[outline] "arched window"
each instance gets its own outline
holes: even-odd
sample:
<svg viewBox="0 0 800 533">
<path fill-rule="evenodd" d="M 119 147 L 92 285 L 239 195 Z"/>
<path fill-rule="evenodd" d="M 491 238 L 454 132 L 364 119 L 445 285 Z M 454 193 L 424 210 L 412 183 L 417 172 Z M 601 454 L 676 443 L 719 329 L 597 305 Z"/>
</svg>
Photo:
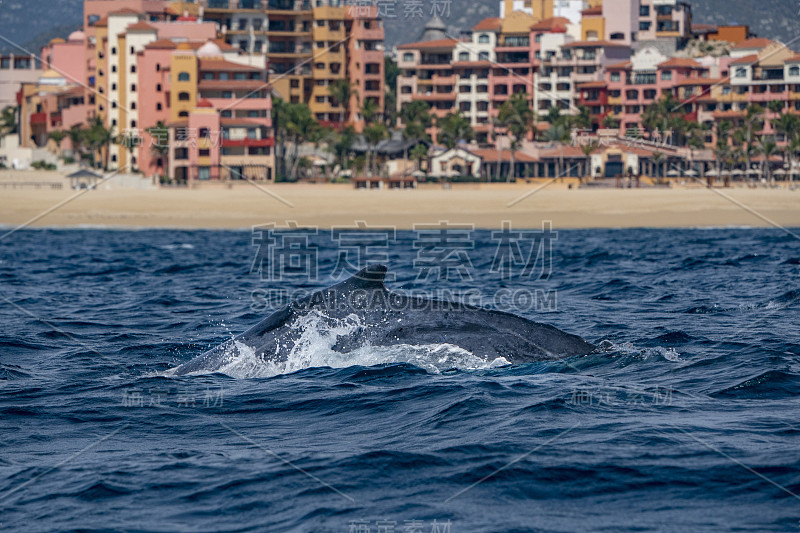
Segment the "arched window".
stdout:
<svg viewBox="0 0 800 533">
<path fill-rule="evenodd" d="M 484 51 L 479 53 L 479 61 L 488 61 L 489 59 L 489 52 Z"/>
<path fill-rule="evenodd" d="M 586 39 L 589 40 L 598 40 L 598 35 L 597 31 L 592 30 L 588 31 L 587 30 Z"/>
<path fill-rule="evenodd" d="M 459 61 L 469 61 L 469 53 L 467 52 L 460 52 L 458 57 Z"/>
<path fill-rule="evenodd" d="M 178 116 L 183 118 L 184 117 L 188 117 L 189 115 L 188 111 L 183 111 L 179 112 Z"/>
<path fill-rule="evenodd" d="M 792 66 L 789 70 L 790 77 L 791 76 L 796 76 L 800 75 L 800 66 Z"/>
<path fill-rule="evenodd" d="M 481 44 L 487 44 L 491 41 L 488 34 L 480 34 L 478 38 L 478 43 Z"/>
<path fill-rule="evenodd" d="M 180 92 L 178 96 L 179 101 L 189 101 L 191 98 L 189 93 L 187 92 Z"/>
<path fill-rule="evenodd" d="M 743 78 L 747 76 L 747 69 L 743 67 L 741 67 L 736 69 L 735 73 L 737 78 Z"/>
<path fill-rule="evenodd" d="M 184 82 L 189 81 L 190 81 L 191 77 L 189 73 L 187 72 L 180 72 L 178 76 L 178 81 Z"/>
</svg>

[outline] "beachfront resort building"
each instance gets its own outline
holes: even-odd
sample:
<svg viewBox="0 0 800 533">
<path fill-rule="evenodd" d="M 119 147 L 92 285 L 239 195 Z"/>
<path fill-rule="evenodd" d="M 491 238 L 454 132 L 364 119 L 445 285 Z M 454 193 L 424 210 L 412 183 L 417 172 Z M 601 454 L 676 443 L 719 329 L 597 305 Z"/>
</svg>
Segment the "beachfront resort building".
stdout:
<svg viewBox="0 0 800 533">
<path fill-rule="evenodd" d="M 53 132 L 64 132 L 59 149 L 83 148 L 110 169 L 122 169 L 179 179 L 274 179 L 274 136 L 271 120 L 272 97 L 277 96 L 288 102 L 307 104 L 318 122 L 338 129 L 349 123 L 359 131 L 366 125 L 359 109 L 370 100 L 381 113 L 384 103 L 384 31 L 376 7 L 317 0 L 313 6 L 302 0 L 211 0 L 189 1 L 142 0 L 84 0 L 84 29 L 72 33 L 68 40 L 54 39 L 41 52 L 46 64 L 15 78 L 15 100 L 20 104 L 21 144 L 32 148 L 51 145 Z M 67 129 L 90 126 L 98 120 L 113 140 L 96 149 L 73 146 Z M 351 88 L 350 101 L 336 102 L 331 95 L 331 85 L 345 80 Z M 154 135 L 170 146 L 154 144 L 152 131 L 161 130 Z M 201 140 L 191 139 L 196 130 L 209 135 Z M 10 62 L 22 69 L 22 58 L 9 58 Z"/>
</svg>

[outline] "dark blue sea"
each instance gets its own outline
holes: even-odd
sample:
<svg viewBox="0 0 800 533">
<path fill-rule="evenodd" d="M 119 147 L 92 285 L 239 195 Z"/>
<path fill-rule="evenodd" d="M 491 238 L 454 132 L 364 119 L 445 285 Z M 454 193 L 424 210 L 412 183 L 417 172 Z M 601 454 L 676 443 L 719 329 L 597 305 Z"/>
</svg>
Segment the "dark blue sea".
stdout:
<svg viewBox="0 0 800 533">
<path fill-rule="evenodd" d="M 301 261 L 275 274 L 258 261 L 275 258 L 258 250 L 251 231 L 22 230 L 0 239 L 0 531 L 292 531 L 382 533 L 493 531 L 798 531 L 800 517 L 800 241 L 779 229 L 721 229 L 559 231 L 546 272 L 499 272 L 495 265 L 498 243 L 491 231 L 475 231 L 468 246 L 454 251 L 453 271 L 424 273 L 415 232 L 398 232 L 385 254 L 393 289 L 480 297 L 483 305 L 501 307 L 581 336 L 598 346 L 596 352 L 559 361 L 508 366 L 442 346 L 366 350 L 349 359 L 331 352 L 331 332 L 317 331 L 284 366 L 245 360 L 223 372 L 174 377 L 169 370 L 232 337 L 269 314 L 270 299 L 330 285 L 342 248 L 323 232 L 308 238 L 316 273 Z M 496 300 L 502 294 L 530 294 L 535 302 Z"/>
</svg>

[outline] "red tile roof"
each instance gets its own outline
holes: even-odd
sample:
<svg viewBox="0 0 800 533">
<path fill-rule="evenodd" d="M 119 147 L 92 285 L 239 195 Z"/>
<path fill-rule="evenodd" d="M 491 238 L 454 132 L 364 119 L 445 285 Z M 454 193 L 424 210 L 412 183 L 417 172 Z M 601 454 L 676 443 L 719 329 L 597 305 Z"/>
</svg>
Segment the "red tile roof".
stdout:
<svg viewBox="0 0 800 533">
<path fill-rule="evenodd" d="M 603 10 L 602 6 L 595 6 L 597 7 L 592 7 L 585 9 L 581 12 L 583 16 L 587 16 L 602 15 Z"/>
<path fill-rule="evenodd" d="M 797 54 L 785 60 L 785 63 L 796 63 L 800 62 L 800 54 Z"/>
<path fill-rule="evenodd" d="M 545 19 L 531 26 L 530 29 L 534 31 L 548 31 L 559 30 L 563 32 L 571 22 L 570 20 L 564 17 L 550 17 L 552 18 Z"/>
<path fill-rule="evenodd" d="M 459 41 L 456 39 L 438 39 L 440 40 L 424 41 L 404 44 L 397 47 L 399 49 L 408 49 L 431 48 L 454 48 Z"/>
<path fill-rule="evenodd" d="M 124 8 L 119 10 L 109 13 L 109 16 L 120 15 L 139 15 L 143 14 L 142 12 L 138 11 L 128 8 Z"/>
<path fill-rule="evenodd" d="M 627 62 L 623 62 L 610 65 L 606 66 L 606 69 L 630 69 L 632 65 L 633 64 L 629 61 L 625 61 Z"/>
<path fill-rule="evenodd" d="M 147 23 L 143 21 L 139 21 L 138 23 L 132 24 L 127 27 L 127 31 L 156 31 L 156 28 Z"/>
<path fill-rule="evenodd" d="M 752 38 L 741 42 L 732 47 L 735 49 L 762 49 L 768 46 L 774 42 L 770 39 L 764 38 Z"/>
<path fill-rule="evenodd" d="M 730 63 L 731 64 L 753 64 L 757 62 L 758 61 L 758 57 L 756 54 L 752 54 L 735 60 Z"/>
<path fill-rule="evenodd" d="M 659 64 L 658 67 L 671 67 L 694 68 L 702 68 L 701 64 L 693 60 L 688 58 L 683 58 L 673 57 L 668 60 Z"/>
<path fill-rule="evenodd" d="M 503 162 L 510 162 L 511 158 L 511 151 L 506 149 L 501 151 L 498 158 L 498 150 L 494 148 L 486 148 L 484 149 L 470 149 L 469 152 L 481 158 L 485 162 L 497 162 L 499 160 Z M 517 151 L 514 154 L 514 162 L 537 162 L 540 160 L 523 152 Z"/>
<path fill-rule="evenodd" d="M 146 49 L 175 49 L 178 45 L 170 39 L 161 39 L 156 41 L 152 42 L 145 46 Z"/>
<path fill-rule="evenodd" d="M 484 31 L 499 30 L 502 25 L 502 19 L 498 17 L 489 17 L 491 18 L 486 18 L 477 23 L 472 29 L 475 31 Z"/>
</svg>

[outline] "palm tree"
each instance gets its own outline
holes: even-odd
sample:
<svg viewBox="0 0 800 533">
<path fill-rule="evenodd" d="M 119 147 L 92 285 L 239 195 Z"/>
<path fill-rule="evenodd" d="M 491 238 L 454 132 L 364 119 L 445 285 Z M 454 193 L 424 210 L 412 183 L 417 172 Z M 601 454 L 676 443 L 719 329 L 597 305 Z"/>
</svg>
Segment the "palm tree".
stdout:
<svg viewBox="0 0 800 533">
<path fill-rule="evenodd" d="M 18 128 L 17 119 L 17 114 L 18 108 L 15 106 L 6 106 L 0 115 L 0 141 L 2 141 L 5 136 L 16 133 Z"/>
<path fill-rule="evenodd" d="M 417 161 L 417 170 L 421 172 L 421 160 L 427 157 L 428 153 L 428 148 L 423 144 L 418 144 L 412 148 L 409 155 L 413 159 Z"/>
<path fill-rule="evenodd" d="M 374 99 L 368 98 L 361 104 L 360 113 L 365 123 L 369 124 L 373 122 L 379 111 L 379 107 L 377 102 Z"/>
<path fill-rule="evenodd" d="M 348 125 L 343 130 L 336 138 L 331 146 L 332 149 L 339 162 L 339 165 L 342 170 L 346 169 L 348 165 L 348 156 L 356 139 L 356 131 L 352 125 Z"/>
<path fill-rule="evenodd" d="M 778 147 L 775 141 L 770 137 L 761 138 L 759 149 L 762 155 L 762 178 L 766 173 L 765 177 L 768 183 L 772 184 L 772 176 L 770 158 L 777 153 Z M 767 172 L 764 172 L 765 168 Z"/>
<path fill-rule="evenodd" d="M 652 155 L 652 160 L 654 165 L 654 169 L 662 170 L 659 172 L 654 172 L 654 174 L 661 174 L 656 181 L 661 182 L 665 177 L 664 168 L 663 166 L 666 162 L 666 158 L 664 153 L 659 151 L 655 151 Z"/>
<path fill-rule="evenodd" d="M 592 175 L 591 170 L 591 154 L 595 149 L 599 147 L 599 143 L 593 140 L 593 141 L 580 144 L 580 147 L 586 159 L 586 165 L 585 172 L 587 179 L 591 179 Z"/>
<path fill-rule="evenodd" d="M 67 133 L 62 130 L 54 130 L 48 134 L 48 138 L 54 141 L 56 145 L 57 154 L 60 159 L 62 155 L 61 145 L 62 141 L 67 137 Z"/>
<path fill-rule="evenodd" d="M 751 158 L 755 149 L 755 138 L 756 132 L 762 128 L 761 116 L 764 110 L 759 104 L 752 104 L 747 107 L 745 114 L 741 131 L 741 137 L 744 147 L 744 154 L 748 179 L 750 174 Z"/>
<path fill-rule="evenodd" d="M 793 181 L 794 173 L 796 161 L 796 156 L 800 148 L 800 134 L 794 134 L 789 140 L 786 149 L 789 160 L 789 180 L 791 184 Z"/>
<path fill-rule="evenodd" d="M 469 121 L 457 113 L 450 113 L 440 120 L 438 124 L 440 129 L 438 141 L 449 149 L 454 148 L 460 140 L 469 141 L 473 139 L 474 133 Z"/>
<path fill-rule="evenodd" d="M 603 127 L 609 129 L 619 129 L 620 125 L 620 121 L 613 116 L 609 114 L 604 117 L 602 121 Z"/>
<path fill-rule="evenodd" d="M 353 88 L 348 79 L 340 79 L 333 82 L 329 87 L 329 94 L 333 101 L 333 106 L 341 106 L 343 109 L 343 123 L 349 123 L 351 100 L 354 93 Z"/>
<path fill-rule="evenodd" d="M 515 152 L 519 147 L 522 140 L 530 130 L 533 119 L 533 113 L 524 95 L 520 94 L 515 94 L 508 100 L 502 104 L 498 114 L 498 120 L 499 124 L 505 127 L 506 134 L 510 139 L 510 167 L 507 181 L 510 182 L 516 178 L 515 171 Z"/>
<path fill-rule="evenodd" d="M 368 144 L 367 161 L 367 171 L 369 176 L 373 176 L 373 170 L 377 165 L 377 146 L 380 142 L 388 137 L 388 131 L 385 125 L 381 122 L 377 123 L 372 123 L 366 126 L 364 130 L 364 136 Z"/>
<path fill-rule="evenodd" d="M 81 161 L 83 155 L 82 150 L 84 143 L 86 140 L 86 131 L 79 125 L 73 125 L 67 132 L 67 136 L 69 137 L 73 152 L 75 155 L 75 159 L 79 162 Z"/>
<path fill-rule="evenodd" d="M 107 169 L 108 165 L 109 149 L 111 144 L 115 141 L 116 137 L 113 132 L 113 126 L 109 129 L 106 128 L 101 117 L 97 116 L 90 120 L 89 127 L 85 137 L 87 145 L 90 147 L 95 155 L 101 155 L 95 161 L 102 159 L 102 168 Z"/>
<path fill-rule="evenodd" d="M 784 103 L 778 100 L 774 100 L 767 103 L 767 108 L 772 114 L 776 115 L 780 115 L 784 107 Z M 776 130 L 776 119 L 771 119 L 770 124 L 773 130 L 773 134 Z"/>
</svg>

